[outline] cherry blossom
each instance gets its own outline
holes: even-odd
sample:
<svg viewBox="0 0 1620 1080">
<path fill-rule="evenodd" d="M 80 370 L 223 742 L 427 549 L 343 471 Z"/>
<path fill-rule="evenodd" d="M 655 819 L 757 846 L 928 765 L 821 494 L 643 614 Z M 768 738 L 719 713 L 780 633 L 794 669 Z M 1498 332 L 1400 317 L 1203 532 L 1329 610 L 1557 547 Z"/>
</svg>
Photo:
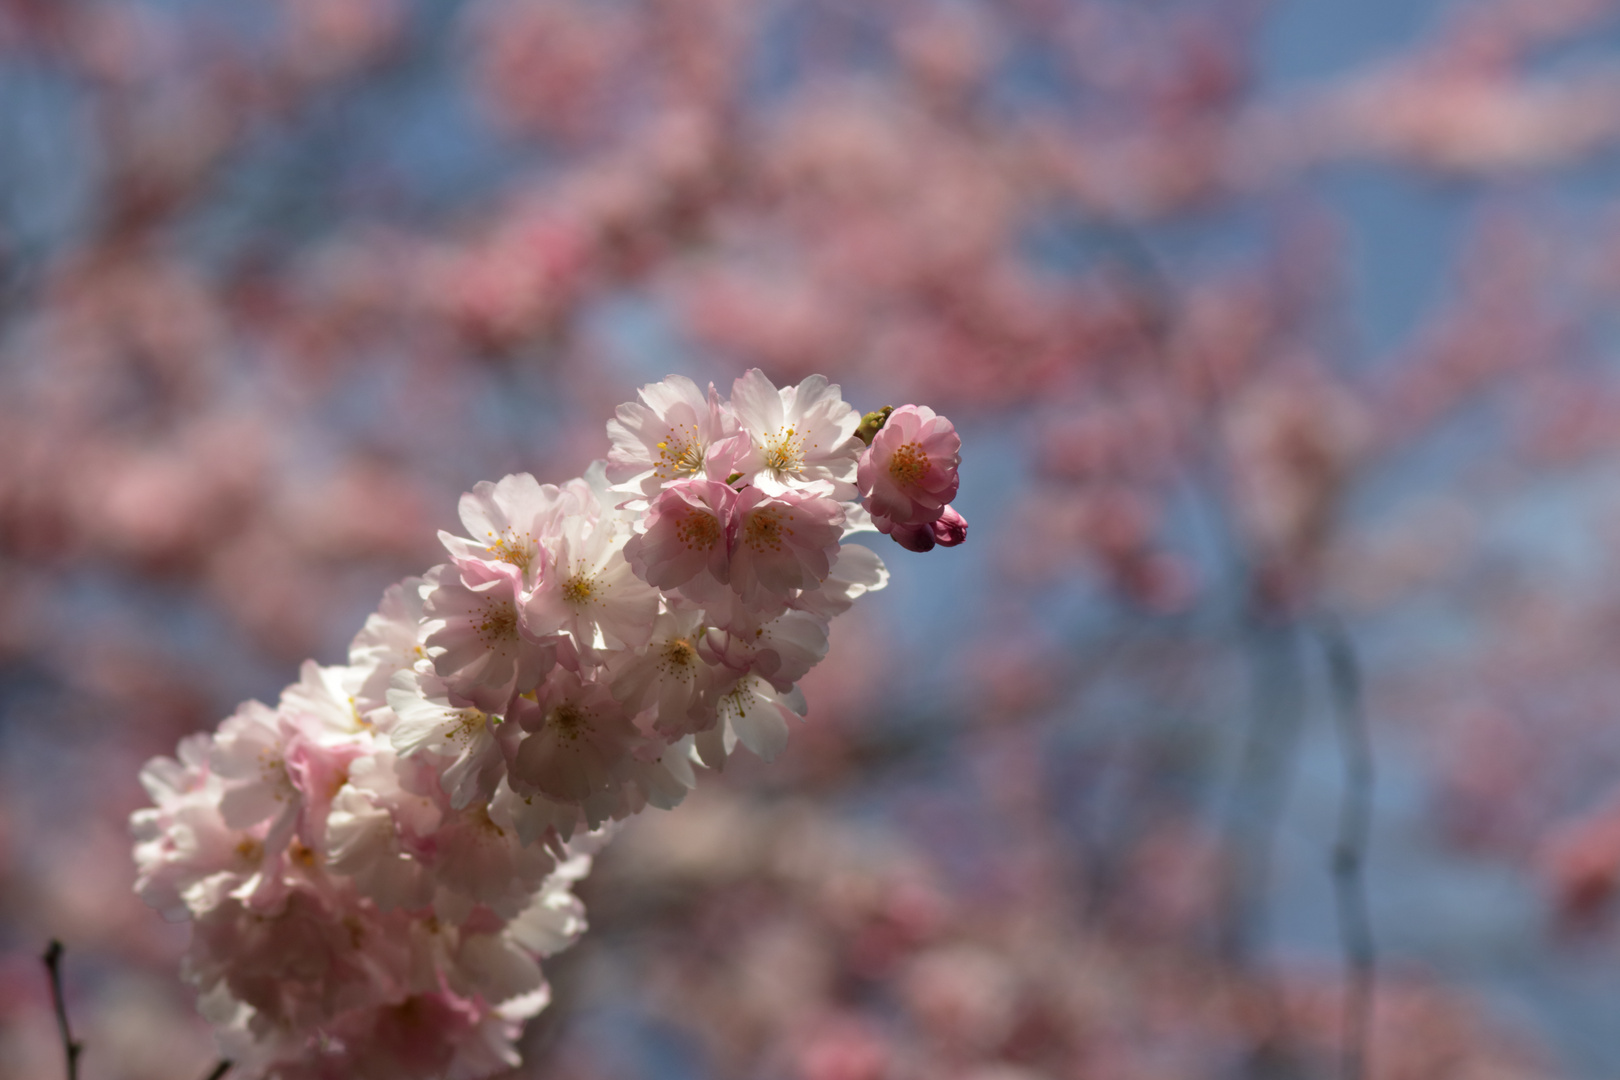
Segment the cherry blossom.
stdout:
<svg viewBox="0 0 1620 1080">
<path fill-rule="evenodd" d="M 470 704 L 487 712 L 502 712 L 513 694 L 533 689 L 557 661 L 557 643 L 527 635 L 521 625 L 518 603 L 509 580 L 495 577 L 470 587 L 451 566 L 441 566 L 426 574 L 427 595 L 424 604 L 424 643 L 435 668 L 458 703 Z"/>
<path fill-rule="evenodd" d="M 905 405 L 893 410 L 860 455 L 858 465 L 858 483 L 868 509 L 881 531 L 885 519 L 893 525 L 926 524 L 937 519 L 958 490 L 961 440 L 952 423 L 926 406 Z"/>
<path fill-rule="evenodd" d="M 834 499 L 787 489 L 774 497 L 758 486 L 745 489 L 736 503 L 729 576 L 732 590 L 748 605 L 769 596 L 786 597 L 795 591 L 817 588 L 828 575 L 843 532 L 844 512 Z"/>
<path fill-rule="evenodd" d="M 778 392 L 757 369 L 737 381 L 738 404 L 676 376 L 650 386 L 609 425 L 614 457 L 557 486 L 523 473 L 476 485 L 459 504 L 467 536 L 439 535 L 452 560 L 391 587 L 349 646 L 347 665 L 305 664 L 274 707 L 248 701 L 211 734 L 188 736 L 175 759 L 154 759 L 141 775 L 153 805 L 132 815 L 139 894 L 154 907 L 193 926 L 184 972 L 221 1045 L 243 1067 L 282 1077 L 480 1075 L 513 1065 L 519 1024 L 550 1000 L 542 961 L 582 933 L 586 916 L 571 890 L 615 823 L 650 809 L 675 809 L 698 783 L 696 765 L 719 769 L 739 744 L 768 762 L 808 706 L 797 685 L 828 652 L 830 621 L 889 579 L 881 558 L 844 538 L 891 522 L 856 503 L 856 414 L 819 375 Z M 915 437 L 944 467 L 955 468 L 955 436 L 936 423 Z M 916 484 L 901 476 L 884 492 L 922 491 L 924 503 L 951 488 L 930 473 Z M 913 408 L 895 426 L 902 435 L 933 417 Z M 948 506 L 935 506 L 934 526 L 955 528 Z"/>
<path fill-rule="evenodd" d="M 706 575 L 705 585 L 695 589 L 696 597 L 712 596 L 716 587 L 728 584 L 736 492 L 725 484 L 708 480 L 689 480 L 667 486 L 651 501 L 642 532 L 628 540 L 623 554 L 638 577 L 656 588 L 668 590 L 690 585 L 699 575 Z"/>
<path fill-rule="evenodd" d="M 849 499 L 855 496 L 855 471 L 860 443 L 853 438 L 861 416 L 842 399 L 839 386 L 818 375 L 811 376 L 796 386 L 778 389 L 756 368 L 748 371 L 734 383 L 732 405 L 748 445 L 736 464 L 744 481 L 775 497 L 793 490 L 816 490 L 837 499 Z"/>
<path fill-rule="evenodd" d="M 519 699 L 507 720 L 525 732 L 510 748 L 510 782 L 519 793 L 540 793 L 559 800 L 579 802 L 608 787 L 613 767 L 628 754 L 637 733 L 628 715 L 604 683 L 585 682 L 571 672 L 559 668 L 531 699 Z"/>
<path fill-rule="evenodd" d="M 946 506 L 934 520 L 924 523 L 900 524 L 884 519 L 876 519 L 879 531 L 889 535 L 903 547 L 911 551 L 926 552 L 937 545 L 948 547 L 959 545 L 965 541 L 968 525 L 965 519 L 950 506 Z"/>
<path fill-rule="evenodd" d="M 540 485 L 531 474 L 510 475 L 497 483 L 481 482 L 461 498 L 460 517 L 469 537 L 458 537 L 441 530 L 440 539 L 468 585 L 499 578 L 509 581 L 513 595 L 520 597 L 530 592 L 547 570 L 546 541 L 553 536 L 563 517 L 575 509 L 556 485 Z"/>
<path fill-rule="evenodd" d="M 600 650 L 645 644 L 659 601 L 657 593 L 635 575 L 623 552 L 630 535 L 627 526 L 612 514 L 593 519 L 579 515 L 565 520 L 552 555 L 554 571 L 523 605 L 523 631 L 538 638 L 566 634 L 571 647 L 563 654 L 571 666 L 577 665 L 577 655 L 593 656 Z"/>
<path fill-rule="evenodd" d="M 622 404 L 607 429 L 613 445 L 608 455 L 606 475 L 618 491 L 637 491 L 650 499 L 668 485 L 708 475 L 711 448 L 736 434 L 737 419 L 721 403 L 712 383 L 705 395 L 689 378 L 673 374 L 661 382 L 647 385 L 638 390 L 639 403 Z"/>
</svg>

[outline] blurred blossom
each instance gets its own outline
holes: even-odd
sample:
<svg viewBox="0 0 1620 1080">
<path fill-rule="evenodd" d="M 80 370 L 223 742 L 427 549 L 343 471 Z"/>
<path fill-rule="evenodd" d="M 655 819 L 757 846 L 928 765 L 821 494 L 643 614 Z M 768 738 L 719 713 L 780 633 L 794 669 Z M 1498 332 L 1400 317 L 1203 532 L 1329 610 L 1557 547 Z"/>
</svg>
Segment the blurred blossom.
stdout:
<svg viewBox="0 0 1620 1080">
<path fill-rule="evenodd" d="M 387 585 L 430 566 L 462 492 L 509 473 L 559 485 L 598 458 L 648 473 L 599 423 L 640 387 L 678 371 L 723 395 L 751 367 L 773 394 L 823 373 L 853 415 L 784 411 L 745 447 L 723 423 L 702 438 L 704 463 L 816 492 L 712 510 L 726 542 L 674 590 L 782 603 L 812 580 L 875 590 L 868 554 L 833 560 L 834 503 L 861 481 L 854 455 L 793 457 L 801 420 L 835 435 L 880 405 L 927 402 L 983 454 L 913 509 L 972 522 L 972 544 L 933 551 L 845 616 L 830 641 L 799 633 L 825 609 L 700 642 L 715 680 L 761 663 L 805 677 L 807 712 L 767 678 L 768 720 L 748 735 L 777 760 L 701 767 L 680 810 L 638 814 L 579 889 L 592 932 L 546 970 L 557 993 L 524 1039 L 525 1075 L 1004 1079 L 1327 1074 L 1341 1053 L 1346 961 L 1327 871 L 1343 774 L 1321 628 L 1342 618 L 1359 661 L 1377 777 L 1366 885 L 1379 957 L 1368 1078 L 1611 1076 L 1620 1066 L 1595 971 L 1615 962 L 1620 594 L 1616 590 L 1615 167 L 1619 8 L 1610 0 L 1501 0 L 1401 8 L 1200 4 L 624 0 L 284 0 L 258 5 L 0 2 L 0 746 L 0 1078 L 51 1075 L 60 1059 L 36 957 L 52 935 L 66 941 L 69 1000 L 91 1075 L 201 1076 L 216 1050 L 175 967 L 185 939 L 131 896 L 127 830 L 141 763 L 286 683 L 302 657 L 334 664 Z M 426 999 L 361 1031 L 385 1072 L 414 1023 L 476 1042 L 506 1023 Z M 819 517 L 780 560 L 745 553 L 733 585 L 734 526 L 762 510 Z M 513 587 L 512 622 L 615 645 L 526 579 Z M 704 700 L 718 683 L 676 687 L 631 664 L 593 705 Z M 359 863 L 385 793 L 352 788 L 343 805 Z M 657 478 L 592 505 L 659 499 L 666 532 L 692 522 Z M 661 732 L 626 721 L 597 749 L 654 775 L 627 747 Z M 436 688 L 416 683 L 416 719 L 446 746 Z M 492 741 L 464 762 L 472 791 L 504 757 Z M 669 647 L 686 626 L 642 628 Z"/>
</svg>

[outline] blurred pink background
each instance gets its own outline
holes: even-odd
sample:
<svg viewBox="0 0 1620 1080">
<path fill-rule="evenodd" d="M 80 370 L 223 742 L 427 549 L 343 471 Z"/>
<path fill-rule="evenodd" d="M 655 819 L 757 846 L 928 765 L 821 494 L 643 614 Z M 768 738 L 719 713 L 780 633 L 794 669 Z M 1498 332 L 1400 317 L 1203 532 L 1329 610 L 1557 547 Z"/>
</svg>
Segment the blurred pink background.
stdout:
<svg viewBox="0 0 1620 1080">
<path fill-rule="evenodd" d="M 87 1080 L 201 1077 L 214 1055 L 175 969 L 184 935 L 134 897 L 127 827 L 141 763 L 250 697 L 273 698 L 306 655 L 334 663 L 387 584 L 431 565 L 462 490 L 514 470 L 560 481 L 607 451 L 604 423 L 637 386 L 675 371 L 723 385 L 755 365 L 780 383 L 823 371 L 859 409 L 920 401 L 951 416 L 963 432 L 966 547 L 914 557 L 879 538 L 896 580 L 839 622 L 830 657 L 804 685 L 812 711 L 780 760 L 709 777 L 681 810 L 635 820 L 582 889 L 593 930 L 550 968 L 557 1001 L 528 1031 L 525 1076 L 585 1078 L 1299 1078 L 1338 1075 L 1358 947 L 1375 947 L 1366 1076 L 1392 1079 L 1578 1077 L 1620 1074 L 1620 953 L 1611 908 L 1620 875 L 1620 484 L 1620 326 L 1620 5 L 1606 1 L 870 0 L 0 0 L 0 1079 L 61 1075 L 40 952 L 60 937 Z M 1332 656 L 1361 673 L 1377 782 L 1355 781 L 1341 744 Z M 1371 797 L 1366 866 L 1334 883 L 1329 855 Z"/>
</svg>

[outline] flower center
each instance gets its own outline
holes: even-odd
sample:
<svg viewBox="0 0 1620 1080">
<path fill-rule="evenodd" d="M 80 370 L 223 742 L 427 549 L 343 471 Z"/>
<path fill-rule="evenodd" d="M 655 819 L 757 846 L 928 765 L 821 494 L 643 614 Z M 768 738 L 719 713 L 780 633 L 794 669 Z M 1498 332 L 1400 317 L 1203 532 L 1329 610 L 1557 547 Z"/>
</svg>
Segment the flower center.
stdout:
<svg viewBox="0 0 1620 1080">
<path fill-rule="evenodd" d="M 655 444 L 659 452 L 654 474 L 661 480 L 669 480 L 701 473 L 703 465 L 703 450 L 696 425 L 690 425 L 685 429 L 670 428 L 666 439 Z"/>
<path fill-rule="evenodd" d="M 693 667 L 697 660 L 696 651 L 690 642 L 685 639 L 674 639 L 667 643 L 664 650 L 664 659 L 669 668 L 683 670 Z"/>
<path fill-rule="evenodd" d="M 903 445 L 894 451 L 889 464 L 889 475 L 898 485 L 912 485 L 918 483 L 927 472 L 930 465 L 930 459 L 919 443 L 911 442 Z"/>
<path fill-rule="evenodd" d="M 791 521 L 791 513 L 785 516 L 778 506 L 765 506 L 756 509 L 749 517 L 745 529 L 745 540 L 754 550 L 761 551 L 767 548 L 781 552 L 785 536 L 791 536 L 793 531 L 787 523 Z"/>
<path fill-rule="evenodd" d="M 598 591 L 595 576 L 584 571 L 579 571 L 565 581 L 561 589 L 563 597 L 567 602 L 576 605 L 582 605 L 595 599 Z"/>
<path fill-rule="evenodd" d="M 467 820 L 474 828 L 478 832 L 492 839 L 504 836 L 504 830 L 496 823 L 491 818 L 486 807 L 475 804 L 467 814 Z"/>
<path fill-rule="evenodd" d="M 270 788 L 273 796 L 277 802 L 286 802 L 296 798 L 298 793 L 287 771 L 285 757 L 266 748 L 257 753 L 261 782 Z"/>
<path fill-rule="evenodd" d="M 748 707 L 753 703 L 755 696 L 749 684 L 749 679 L 745 677 L 723 696 L 720 702 L 720 711 L 730 717 L 738 719 L 746 718 Z"/>
<path fill-rule="evenodd" d="M 519 537 L 514 533 L 494 540 L 486 548 L 486 553 L 498 560 L 517 567 L 525 573 L 529 570 L 537 550 L 532 537 L 526 533 Z"/>
<path fill-rule="evenodd" d="M 449 717 L 454 726 L 447 737 L 453 741 L 471 743 L 485 728 L 486 714 L 475 708 L 469 708 L 452 712 Z"/>
<path fill-rule="evenodd" d="M 577 741 L 589 726 L 589 716 L 571 702 L 565 702 L 553 710 L 549 718 L 549 723 L 555 730 L 558 737 L 571 743 Z"/>
<path fill-rule="evenodd" d="M 805 437 L 798 434 L 795 427 L 788 427 L 765 437 L 762 448 L 766 469 L 779 473 L 790 473 L 802 471 L 804 465 Z"/>
<path fill-rule="evenodd" d="M 722 530 L 719 521 L 715 516 L 698 511 L 689 511 L 681 520 L 675 530 L 678 538 L 688 549 L 711 550 L 720 539 Z"/>
<path fill-rule="evenodd" d="M 484 608 L 482 621 L 477 625 L 477 637 L 486 647 L 515 640 L 517 627 L 517 613 L 511 603 L 499 603 L 491 602 Z"/>
</svg>

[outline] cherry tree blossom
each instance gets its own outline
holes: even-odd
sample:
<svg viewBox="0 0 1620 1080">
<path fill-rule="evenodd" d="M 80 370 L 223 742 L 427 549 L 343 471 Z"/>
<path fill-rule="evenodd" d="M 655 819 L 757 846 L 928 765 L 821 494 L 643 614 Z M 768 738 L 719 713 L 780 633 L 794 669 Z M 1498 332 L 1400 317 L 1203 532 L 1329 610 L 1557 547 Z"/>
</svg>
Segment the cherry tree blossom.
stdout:
<svg viewBox="0 0 1620 1080">
<path fill-rule="evenodd" d="M 517 1026 L 550 1000 L 540 963 L 584 930 L 584 913 L 571 891 L 616 823 L 649 807 L 674 808 L 695 783 L 693 763 L 720 770 L 739 744 L 769 762 L 807 709 L 796 684 L 826 655 L 831 615 L 887 581 L 876 555 L 854 556 L 853 574 L 834 575 L 848 537 L 866 526 L 850 497 L 878 500 L 892 514 L 896 491 L 927 491 L 936 519 L 956 485 L 960 442 L 948 420 L 910 406 L 883 412 L 903 433 L 883 496 L 856 477 L 858 417 L 822 376 L 778 391 L 757 368 L 739 379 L 729 401 L 676 375 L 648 387 L 609 424 L 618 464 L 555 487 L 522 473 L 478 485 L 460 500 L 467 537 L 440 533 L 451 560 L 391 588 L 351 645 L 348 665 L 326 669 L 310 661 L 276 709 L 248 701 L 212 735 L 184 740 L 178 760 L 153 760 L 142 775 L 155 806 L 133 815 L 141 897 L 194 927 L 184 968 L 227 1056 L 245 1069 L 285 1078 L 335 1075 L 476 1076 L 517 1064 Z M 656 402 L 688 424 L 668 428 L 654 457 L 629 424 L 650 419 Z M 698 479 L 712 450 L 726 480 Z M 921 469 L 904 464 L 931 450 Z"/>
</svg>

